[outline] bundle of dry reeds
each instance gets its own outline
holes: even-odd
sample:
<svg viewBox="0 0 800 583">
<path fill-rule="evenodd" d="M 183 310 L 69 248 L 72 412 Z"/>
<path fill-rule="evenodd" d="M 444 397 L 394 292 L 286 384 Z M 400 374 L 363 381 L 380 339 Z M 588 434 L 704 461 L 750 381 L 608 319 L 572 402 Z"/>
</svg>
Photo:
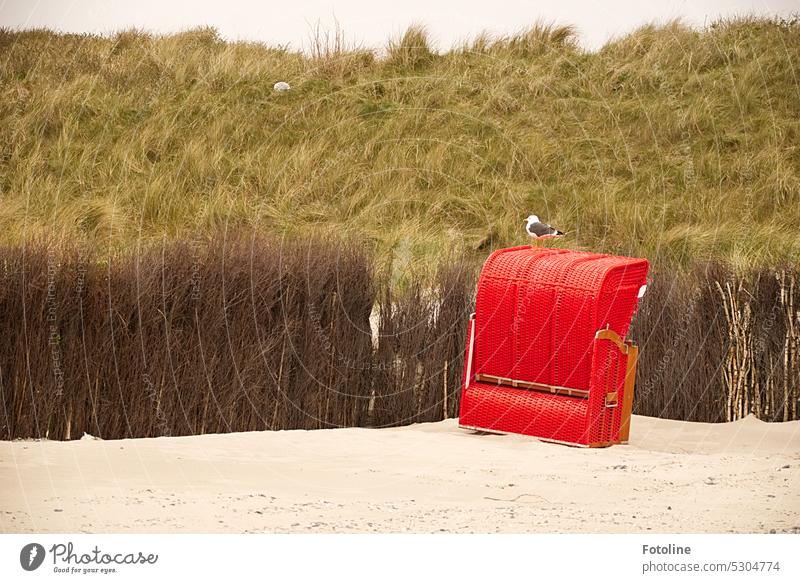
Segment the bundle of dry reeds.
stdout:
<svg viewBox="0 0 800 583">
<path fill-rule="evenodd" d="M 74 439 L 88 433 L 105 438 L 114 438 L 256 430 L 388 425 L 453 416 L 457 410 L 464 327 L 471 300 L 471 271 L 453 266 L 443 270 L 420 302 L 420 286 L 400 295 L 384 291 L 377 348 L 373 347 L 370 319 L 378 289 L 369 254 L 360 247 L 341 242 L 321 241 L 283 243 L 279 240 L 236 236 L 214 238 L 209 244 L 171 243 L 120 256 L 101 256 L 89 249 L 42 244 L 0 248 L 0 330 L 0 395 L 4 406 L 0 420 L 0 439 L 27 437 Z"/>
<path fill-rule="evenodd" d="M 699 267 L 687 276 L 661 272 L 656 275 L 635 319 L 632 334 L 642 346 L 638 375 L 636 412 L 648 415 L 707 422 L 730 421 L 752 414 L 764 420 L 779 421 L 797 419 L 797 407 L 800 396 L 800 350 L 797 345 L 800 322 L 797 269 L 786 268 L 737 273 L 717 264 Z"/>
</svg>

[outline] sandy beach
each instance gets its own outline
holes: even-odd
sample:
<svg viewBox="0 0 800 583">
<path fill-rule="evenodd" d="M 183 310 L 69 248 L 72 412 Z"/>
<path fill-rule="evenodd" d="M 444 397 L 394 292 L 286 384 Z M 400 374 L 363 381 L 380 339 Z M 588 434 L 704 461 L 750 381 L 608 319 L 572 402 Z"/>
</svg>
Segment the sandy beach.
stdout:
<svg viewBox="0 0 800 583">
<path fill-rule="evenodd" d="M 390 429 L 349 429 L 244 433 L 167 438 L 104 441 L 87 436 L 78 442 L 22 441 L 0 443 L 0 529 L 5 533 L 42 532 L 552 532 L 800 532 L 800 421 L 768 424 L 752 418 L 716 425 L 633 417 L 631 445 L 599 449 L 581 449 L 546 443 L 522 436 L 480 434 L 458 428 L 455 420 Z"/>
</svg>

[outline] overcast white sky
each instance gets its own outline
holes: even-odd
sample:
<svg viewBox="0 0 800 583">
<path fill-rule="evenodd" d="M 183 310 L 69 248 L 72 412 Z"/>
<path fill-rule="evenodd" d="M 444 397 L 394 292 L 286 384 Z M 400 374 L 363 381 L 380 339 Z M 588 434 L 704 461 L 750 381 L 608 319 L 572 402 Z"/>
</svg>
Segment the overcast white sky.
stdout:
<svg viewBox="0 0 800 583">
<path fill-rule="evenodd" d="M 398 0 L 383 3 L 377 0 L 193 0 L 0 0 L 0 26 L 14 28 L 46 27 L 63 31 L 105 33 L 135 27 L 157 32 L 171 32 L 202 25 L 215 26 L 225 38 L 263 41 L 269 44 L 288 44 L 295 49 L 306 46 L 311 27 L 316 21 L 329 30 L 337 20 L 349 39 L 367 46 L 380 47 L 412 23 L 421 23 L 427 26 L 439 48 L 447 48 L 457 41 L 471 37 L 485 29 L 499 34 L 515 32 L 538 19 L 577 26 L 584 46 L 591 49 L 599 48 L 606 40 L 649 22 L 660 22 L 679 17 L 688 23 L 700 26 L 721 16 L 752 14 L 786 15 L 800 11 L 800 0 L 617 0 L 595 1 L 565 0 Z"/>
</svg>

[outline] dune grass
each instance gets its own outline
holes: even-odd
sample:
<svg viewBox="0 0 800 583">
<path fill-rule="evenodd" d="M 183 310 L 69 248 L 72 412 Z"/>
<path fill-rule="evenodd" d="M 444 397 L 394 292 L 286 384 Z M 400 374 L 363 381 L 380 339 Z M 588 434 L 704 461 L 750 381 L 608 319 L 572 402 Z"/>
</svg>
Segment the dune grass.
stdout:
<svg viewBox="0 0 800 583">
<path fill-rule="evenodd" d="M 380 52 L 349 45 L 341 32 L 316 34 L 309 51 L 222 40 L 212 28 L 163 37 L 130 30 L 108 37 L 0 30 L 0 243 L 15 244 L 40 236 L 76 238 L 97 245 L 125 248 L 144 240 L 204 236 L 231 227 L 271 234 L 343 233 L 367 241 L 385 258 L 430 265 L 453 250 L 483 258 L 490 249 L 522 242 L 523 218 L 533 211 L 567 232 L 569 247 L 639 255 L 672 268 L 715 257 L 740 268 L 798 262 L 800 253 L 800 26 L 796 21 L 747 19 L 715 23 L 701 31 L 681 25 L 646 26 L 590 54 L 579 49 L 572 28 L 538 24 L 507 38 L 484 34 L 444 53 L 434 49 L 424 27 L 414 26 Z M 289 81 L 293 90 L 279 95 L 271 87 L 277 80 Z"/>
</svg>

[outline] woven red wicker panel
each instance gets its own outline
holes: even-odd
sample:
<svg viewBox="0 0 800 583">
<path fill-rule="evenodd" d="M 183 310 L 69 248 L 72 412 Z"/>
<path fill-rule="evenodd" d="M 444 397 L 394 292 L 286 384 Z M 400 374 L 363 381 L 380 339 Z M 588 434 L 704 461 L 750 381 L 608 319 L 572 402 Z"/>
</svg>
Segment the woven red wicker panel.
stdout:
<svg viewBox="0 0 800 583">
<path fill-rule="evenodd" d="M 474 350 L 470 359 L 468 338 L 467 355 L 471 369 L 462 392 L 461 424 L 490 430 L 523 433 L 572 443 L 591 444 L 617 441 L 621 418 L 619 407 L 606 407 L 606 394 L 615 391 L 622 399 L 627 359 L 611 341 L 595 341 L 597 331 L 608 327 L 624 338 L 636 306 L 638 289 L 645 283 L 648 266 L 647 260 L 555 249 L 526 246 L 499 250 L 487 259 L 478 282 L 476 304 Z M 589 399 L 585 399 L 475 382 L 475 373 L 589 391 Z"/>
<path fill-rule="evenodd" d="M 462 394 L 460 425 L 493 431 L 523 434 L 579 444 L 587 444 L 586 430 L 587 426 L 586 422 L 588 401 L 583 399 L 473 382 Z"/>
</svg>

